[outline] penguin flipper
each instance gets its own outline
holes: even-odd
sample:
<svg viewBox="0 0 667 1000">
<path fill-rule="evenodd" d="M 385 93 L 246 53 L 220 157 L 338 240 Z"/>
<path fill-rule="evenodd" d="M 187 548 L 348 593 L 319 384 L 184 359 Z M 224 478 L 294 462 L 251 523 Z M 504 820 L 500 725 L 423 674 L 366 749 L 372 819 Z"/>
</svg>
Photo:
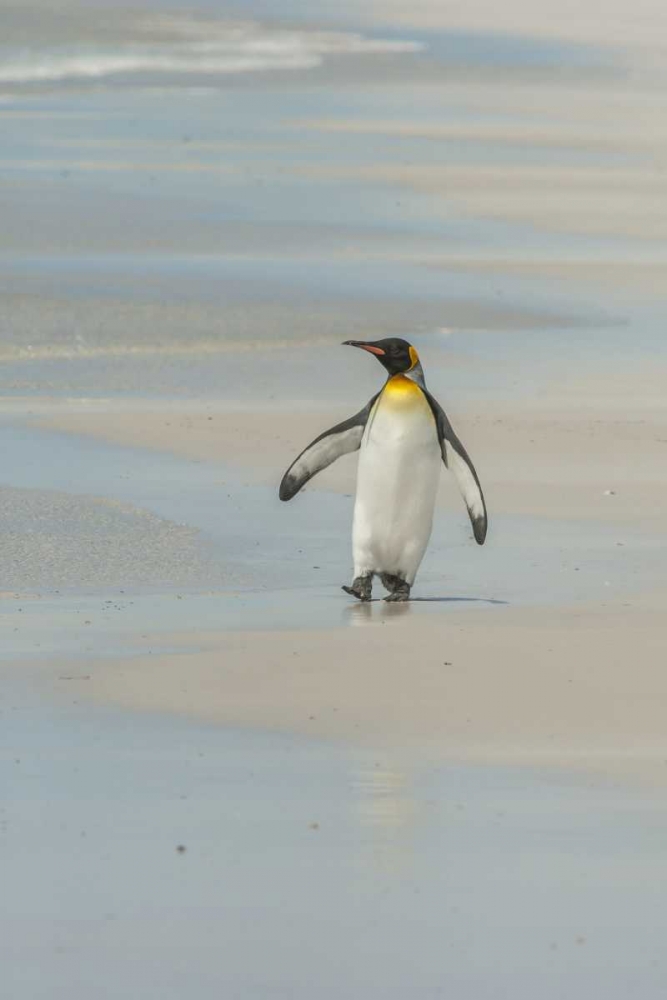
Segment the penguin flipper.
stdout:
<svg viewBox="0 0 667 1000">
<path fill-rule="evenodd" d="M 307 482 L 317 473 L 331 464 L 341 456 L 355 451 L 359 449 L 368 417 L 379 394 L 378 392 L 363 409 L 353 416 L 324 432 L 308 445 L 295 460 L 283 476 L 279 489 L 279 498 L 284 501 L 292 499 Z"/>
<path fill-rule="evenodd" d="M 487 511 L 479 479 L 472 462 L 463 445 L 457 436 L 443 409 L 428 391 L 423 390 L 434 416 L 443 460 L 446 467 L 453 473 L 466 505 L 471 522 L 475 539 L 482 546 L 486 537 L 488 524 Z"/>
</svg>

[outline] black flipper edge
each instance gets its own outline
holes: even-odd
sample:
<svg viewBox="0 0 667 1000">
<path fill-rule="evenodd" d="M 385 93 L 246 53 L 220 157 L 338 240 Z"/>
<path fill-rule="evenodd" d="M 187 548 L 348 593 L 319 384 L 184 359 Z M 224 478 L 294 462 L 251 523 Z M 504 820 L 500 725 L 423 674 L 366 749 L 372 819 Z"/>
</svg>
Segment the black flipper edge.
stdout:
<svg viewBox="0 0 667 1000">
<path fill-rule="evenodd" d="M 378 392 L 363 409 L 353 416 L 321 434 L 304 449 L 284 474 L 279 489 L 279 498 L 284 501 L 291 500 L 314 475 L 331 464 L 341 456 L 355 451 L 359 449 L 367 421 L 373 406 L 378 397 Z"/>
</svg>

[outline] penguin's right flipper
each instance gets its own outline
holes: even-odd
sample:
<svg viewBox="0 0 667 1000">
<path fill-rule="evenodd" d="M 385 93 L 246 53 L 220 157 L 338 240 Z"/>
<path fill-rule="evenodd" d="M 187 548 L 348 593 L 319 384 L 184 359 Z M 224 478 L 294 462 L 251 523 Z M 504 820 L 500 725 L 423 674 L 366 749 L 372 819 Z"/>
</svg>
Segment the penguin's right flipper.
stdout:
<svg viewBox="0 0 667 1000">
<path fill-rule="evenodd" d="M 309 444 L 295 460 L 284 475 L 279 488 L 279 496 L 282 501 L 289 501 L 317 473 L 328 466 L 341 456 L 355 451 L 359 449 L 368 417 L 379 394 L 376 394 L 362 410 L 347 420 L 326 431 Z"/>
</svg>

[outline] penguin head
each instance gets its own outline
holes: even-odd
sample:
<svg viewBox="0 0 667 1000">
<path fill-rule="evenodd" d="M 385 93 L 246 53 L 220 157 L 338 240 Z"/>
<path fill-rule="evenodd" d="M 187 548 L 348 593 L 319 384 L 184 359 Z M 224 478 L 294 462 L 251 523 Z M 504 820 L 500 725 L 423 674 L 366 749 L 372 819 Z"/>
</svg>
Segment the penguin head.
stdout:
<svg viewBox="0 0 667 1000">
<path fill-rule="evenodd" d="M 398 338 L 387 338 L 375 341 L 365 342 L 352 340 L 343 342 L 345 346 L 352 346 L 360 348 L 376 356 L 378 361 L 382 364 L 391 376 L 408 372 L 420 364 L 419 357 L 416 349 L 405 340 Z"/>
</svg>

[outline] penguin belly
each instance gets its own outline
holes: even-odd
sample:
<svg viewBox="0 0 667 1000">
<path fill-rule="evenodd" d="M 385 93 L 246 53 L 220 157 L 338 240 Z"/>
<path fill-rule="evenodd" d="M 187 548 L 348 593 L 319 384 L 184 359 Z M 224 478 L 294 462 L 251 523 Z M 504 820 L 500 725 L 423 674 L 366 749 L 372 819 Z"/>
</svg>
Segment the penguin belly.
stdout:
<svg viewBox="0 0 667 1000">
<path fill-rule="evenodd" d="M 387 384 L 369 417 L 360 450 L 353 528 L 353 552 L 356 577 L 372 573 L 390 573 L 412 585 L 430 538 L 434 508 L 440 473 L 441 452 L 434 418 L 428 402 L 417 384 L 404 376 L 394 376 Z"/>
</svg>

